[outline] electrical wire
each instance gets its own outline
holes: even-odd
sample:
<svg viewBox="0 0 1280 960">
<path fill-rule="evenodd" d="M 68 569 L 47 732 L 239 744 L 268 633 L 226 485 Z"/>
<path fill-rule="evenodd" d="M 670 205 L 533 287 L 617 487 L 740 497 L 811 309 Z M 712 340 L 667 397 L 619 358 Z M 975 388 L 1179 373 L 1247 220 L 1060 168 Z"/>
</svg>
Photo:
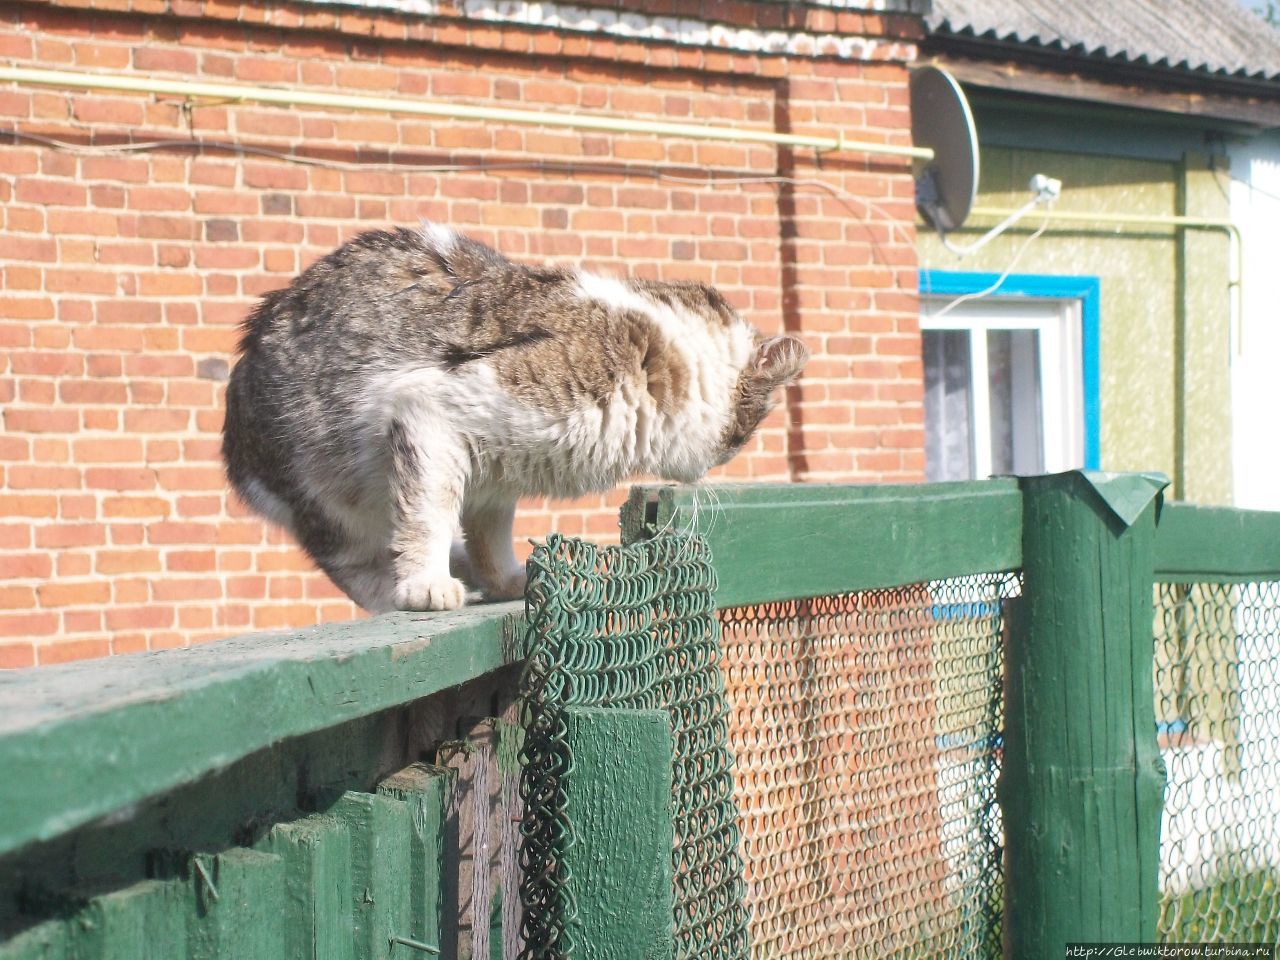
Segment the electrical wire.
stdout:
<svg viewBox="0 0 1280 960">
<path fill-rule="evenodd" d="M 469 172 L 484 174 L 517 169 L 574 174 L 586 173 L 627 177 L 644 176 L 660 181 L 712 188 L 735 185 L 765 185 L 782 184 L 828 193 L 856 214 L 870 212 L 884 221 L 899 242 L 912 246 L 913 240 L 890 213 L 875 203 L 832 184 L 812 178 L 795 178 L 772 174 L 720 176 L 710 171 L 701 176 L 684 176 L 634 164 L 613 165 L 567 161 L 524 160 L 456 162 L 425 164 L 375 160 L 348 161 L 306 156 L 295 152 L 219 139 L 199 137 L 160 139 L 114 144 L 78 144 L 12 128 L 0 129 L 0 134 L 21 141 L 31 142 L 76 155 L 123 155 L 167 149 L 213 150 L 253 156 L 261 156 L 307 166 L 351 172 L 376 169 L 423 173 Z"/>
<path fill-rule="evenodd" d="M 1005 269 L 994 282 L 985 289 L 961 295 L 945 304 L 940 310 L 924 314 L 924 318 L 931 321 L 939 319 L 964 303 L 993 295 L 1002 287 L 1031 243 L 1044 233 L 1051 218 L 1051 203 L 1045 209 L 1044 218 L 1038 228 L 1026 237 Z M 922 295 L 927 295 L 929 291 L 921 291 Z"/>
</svg>

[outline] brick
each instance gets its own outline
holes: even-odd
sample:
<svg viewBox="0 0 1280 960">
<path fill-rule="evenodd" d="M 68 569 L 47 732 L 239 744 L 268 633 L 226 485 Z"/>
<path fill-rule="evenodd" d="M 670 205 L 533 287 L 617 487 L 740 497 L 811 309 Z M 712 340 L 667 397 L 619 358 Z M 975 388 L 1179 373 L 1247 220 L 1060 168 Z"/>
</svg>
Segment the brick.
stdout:
<svg viewBox="0 0 1280 960">
<path fill-rule="evenodd" d="M 153 549 L 104 549 L 96 551 L 94 563 L 96 573 L 111 575 L 126 573 L 157 572 L 162 569 L 160 552 Z"/>
<path fill-rule="evenodd" d="M 172 626 L 175 616 L 173 607 L 167 606 L 138 606 L 120 607 L 106 611 L 106 625 L 109 630 L 160 629 Z"/>
<path fill-rule="evenodd" d="M 186 240 L 197 240 L 198 222 L 186 217 L 148 214 L 136 217 L 136 236 L 155 239 Z"/>
<path fill-rule="evenodd" d="M 244 184 L 249 187 L 273 190 L 294 190 L 301 191 L 307 189 L 307 173 L 299 168 L 283 164 L 245 163 L 243 170 Z"/>
<path fill-rule="evenodd" d="M 96 437 L 74 441 L 73 446 L 74 455 L 77 462 L 84 463 L 136 463 L 142 461 L 143 447 L 141 439 L 131 437 Z"/>
<path fill-rule="evenodd" d="M 165 566 L 167 570 L 185 572 L 213 572 L 217 570 L 217 554 L 212 550 L 175 550 L 167 553 L 165 557 Z"/>
<path fill-rule="evenodd" d="M 11 519 L 18 518 L 52 518 L 57 516 L 57 496 L 43 494 L 17 494 L 6 492 L 0 492 L 0 516 Z"/>
<path fill-rule="evenodd" d="M 235 220 L 214 218 L 204 221 L 204 232 L 205 240 L 210 242 L 237 241 L 239 237 L 239 226 Z"/>
<path fill-rule="evenodd" d="M 163 602 L 181 602 L 195 600 L 215 600 L 220 598 L 223 592 L 221 582 L 214 578 L 185 578 L 181 579 L 158 579 L 153 585 L 153 594 L 156 600 Z"/>
<path fill-rule="evenodd" d="M 154 469 L 143 467 L 97 467 L 84 470 L 84 484 L 86 488 L 111 491 L 144 490 L 154 490 L 158 484 Z"/>
<path fill-rule="evenodd" d="M 107 656 L 111 651 L 110 642 L 106 637 L 98 638 L 61 641 L 39 646 L 37 650 L 40 665 L 48 665 Z"/>
<path fill-rule="evenodd" d="M 7 611 L 29 609 L 35 605 L 36 591 L 31 586 L 9 585 L 0 585 L 0 610 Z"/>
<path fill-rule="evenodd" d="M 46 553 L 7 553 L 0 553 L 0 578 L 6 579 L 43 578 L 50 576 L 52 572 L 52 561 L 50 555 Z"/>
<path fill-rule="evenodd" d="M 58 629 L 58 617 L 56 613 L 48 612 L 13 612 L 11 613 L 0 613 L 0 637 L 12 637 L 25 638 L 53 635 Z"/>
<path fill-rule="evenodd" d="M 18 182 L 15 193 L 18 202 L 38 204 L 44 206 L 84 206 L 88 200 L 88 192 L 85 187 L 76 183 L 62 180 L 48 180 L 33 178 L 24 178 Z"/>
<path fill-rule="evenodd" d="M 126 431 L 140 433 L 163 432 L 181 432 L 189 429 L 191 417 L 189 412 L 178 409 L 160 409 L 156 410 L 126 410 L 124 416 L 124 424 Z M 139 450 L 139 460 L 141 455 Z"/>
<path fill-rule="evenodd" d="M 0 669 L 10 669 L 30 667 L 35 665 L 36 661 L 34 644 L 21 642 L 0 643 Z"/>
<path fill-rule="evenodd" d="M 11 466 L 7 470 L 9 488 L 17 490 L 51 490 L 80 488 L 82 479 L 79 468 L 20 464 Z"/>
<path fill-rule="evenodd" d="M 104 517 L 127 517 L 131 518 L 152 517 L 167 517 L 171 509 L 168 501 L 157 497 L 135 496 L 108 496 L 102 500 L 102 513 Z"/>
<path fill-rule="evenodd" d="M 105 180 L 132 183 L 148 183 L 151 176 L 151 168 L 146 159 L 139 156 L 132 157 L 124 156 L 86 156 L 81 159 L 81 179 L 86 180 Z"/>
<path fill-rule="evenodd" d="M 111 589 L 109 583 L 103 580 L 66 583 L 61 582 L 41 584 L 36 590 L 41 608 L 70 606 L 81 606 L 107 603 L 111 598 Z"/>
<path fill-rule="evenodd" d="M 35 433 L 70 433 L 79 430 L 79 415 L 73 410 L 38 408 L 18 408 L 10 407 L 2 412 L 4 426 L 7 431 Z"/>
<path fill-rule="evenodd" d="M 150 523 L 147 528 L 147 543 L 162 545 L 210 543 L 218 542 L 218 527 L 208 523 L 197 523 L 175 520 Z"/>
<path fill-rule="evenodd" d="M 59 551 L 56 558 L 55 573 L 58 578 L 82 577 L 89 575 L 92 571 L 92 553 L 86 549 L 79 551 Z"/>
<path fill-rule="evenodd" d="M 214 625 L 213 611 L 209 607 L 201 606 L 199 607 L 180 607 L 177 611 L 178 626 L 184 630 L 190 630 L 198 628 L 208 628 Z M 199 638 L 192 637 L 192 642 L 201 642 Z"/>
<path fill-rule="evenodd" d="M 12 373 L 20 375 L 24 374 L 46 377 L 61 377 L 81 375 L 84 370 L 84 357 L 78 354 L 65 352 L 53 353 L 23 351 L 11 355 L 10 366 Z M 59 343 L 65 347 L 66 343 Z"/>
<path fill-rule="evenodd" d="M 106 543 L 106 530 L 98 523 L 57 523 L 52 525 L 40 527 L 35 530 L 35 545 L 39 548 L 58 548 L 102 545 Z"/>
<path fill-rule="evenodd" d="M 198 55 L 192 51 L 169 48 L 158 48 L 141 45 L 133 50 L 133 65 L 135 69 L 150 71 L 167 71 L 185 74 L 197 73 Z"/>
</svg>

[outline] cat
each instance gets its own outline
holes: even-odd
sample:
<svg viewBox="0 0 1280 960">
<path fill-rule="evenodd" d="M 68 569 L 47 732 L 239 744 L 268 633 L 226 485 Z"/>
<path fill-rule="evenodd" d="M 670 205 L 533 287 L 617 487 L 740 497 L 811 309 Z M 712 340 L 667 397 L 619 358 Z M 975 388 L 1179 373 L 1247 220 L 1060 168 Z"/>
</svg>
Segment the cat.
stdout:
<svg viewBox="0 0 1280 960">
<path fill-rule="evenodd" d="M 467 588 L 458 571 L 490 601 L 522 597 L 526 576 L 514 553 L 511 528 L 518 497 L 536 495 L 566 498 L 607 490 L 636 473 L 692 483 L 737 453 L 775 403 L 775 390 L 796 380 L 809 356 L 803 341 L 791 335 L 763 337 L 712 287 L 698 283 L 616 279 L 587 272 L 516 265 L 495 250 L 439 224 L 424 223 L 420 230 L 366 231 L 307 268 L 287 288 L 268 293 L 245 320 L 239 358 L 228 383 L 223 451 L 229 482 L 251 508 L 292 533 L 312 560 L 356 603 L 369 611 L 453 609 L 464 604 Z"/>
</svg>

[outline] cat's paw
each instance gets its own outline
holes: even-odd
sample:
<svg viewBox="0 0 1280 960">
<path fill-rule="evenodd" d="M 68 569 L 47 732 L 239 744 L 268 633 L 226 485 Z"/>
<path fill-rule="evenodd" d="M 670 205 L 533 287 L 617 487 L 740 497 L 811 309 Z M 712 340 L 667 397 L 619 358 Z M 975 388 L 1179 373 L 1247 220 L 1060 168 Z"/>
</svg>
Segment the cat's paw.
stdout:
<svg viewBox="0 0 1280 960">
<path fill-rule="evenodd" d="M 495 583 L 485 586 L 482 592 L 485 599 L 491 601 L 498 601 L 520 599 L 524 597 L 527 582 L 525 566 L 521 564 L 497 579 Z"/>
<path fill-rule="evenodd" d="M 404 578 L 396 585 L 395 600 L 398 609 L 420 611 L 445 610 L 457 609 L 465 605 L 466 589 L 462 581 L 452 577 L 444 577 L 421 573 Z"/>
</svg>

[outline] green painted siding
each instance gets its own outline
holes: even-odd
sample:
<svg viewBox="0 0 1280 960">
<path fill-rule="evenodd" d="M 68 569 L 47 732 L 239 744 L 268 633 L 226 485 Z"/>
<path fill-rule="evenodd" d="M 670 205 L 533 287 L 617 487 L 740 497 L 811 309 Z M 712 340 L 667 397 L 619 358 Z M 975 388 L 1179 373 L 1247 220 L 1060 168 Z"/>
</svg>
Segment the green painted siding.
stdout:
<svg viewBox="0 0 1280 960">
<path fill-rule="evenodd" d="M 1197 502 L 1230 503 L 1229 247 L 1223 232 L 1162 227 L 1116 227 L 1073 223 L 1052 226 L 1024 252 L 1015 269 L 1018 273 L 1092 275 L 1101 279 L 1101 468 L 1114 471 L 1162 471 L 1174 478 L 1174 496 Z M 1187 215 L 1219 218 L 1227 216 L 1226 174 L 1209 171 L 1206 159 L 1191 154 L 1176 162 L 1002 146 L 983 146 L 978 206 L 1014 208 L 1028 200 L 1027 182 L 1035 172 L 1062 179 L 1063 191 L 1057 210 L 1151 216 Z M 1041 218 L 1033 215 L 974 255 L 961 259 L 946 251 L 935 236 L 922 229 L 919 244 L 921 269 L 1003 272 Z M 995 221 L 976 217 L 954 239 L 969 243 Z M 1187 151 L 1200 147 L 1204 138 L 1187 131 Z M 1079 116 L 1061 121 L 1083 127 L 1088 118 Z"/>
</svg>

